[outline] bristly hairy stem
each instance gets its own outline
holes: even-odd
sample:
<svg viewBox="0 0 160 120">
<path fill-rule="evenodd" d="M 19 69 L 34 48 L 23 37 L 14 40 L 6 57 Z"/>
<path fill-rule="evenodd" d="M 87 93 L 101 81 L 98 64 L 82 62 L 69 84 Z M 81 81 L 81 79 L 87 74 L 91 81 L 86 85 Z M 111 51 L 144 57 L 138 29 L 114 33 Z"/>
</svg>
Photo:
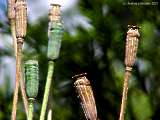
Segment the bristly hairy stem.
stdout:
<svg viewBox="0 0 160 120">
<path fill-rule="evenodd" d="M 48 101 L 50 88 L 51 87 L 52 79 L 54 68 L 54 61 L 49 61 L 48 66 L 48 72 L 46 84 L 45 89 L 43 100 L 41 111 L 40 120 L 44 120 L 45 119 L 45 115 Z"/>
<path fill-rule="evenodd" d="M 16 113 L 17 109 L 18 97 L 19 81 L 21 78 L 20 74 L 21 76 L 21 57 L 22 47 L 23 43 L 18 43 L 17 48 L 17 53 L 16 57 L 17 55 L 16 64 L 16 80 L 14 94 L 13 102 L 12 113 L 11 120 L 16 120 Z"/>
</svg>

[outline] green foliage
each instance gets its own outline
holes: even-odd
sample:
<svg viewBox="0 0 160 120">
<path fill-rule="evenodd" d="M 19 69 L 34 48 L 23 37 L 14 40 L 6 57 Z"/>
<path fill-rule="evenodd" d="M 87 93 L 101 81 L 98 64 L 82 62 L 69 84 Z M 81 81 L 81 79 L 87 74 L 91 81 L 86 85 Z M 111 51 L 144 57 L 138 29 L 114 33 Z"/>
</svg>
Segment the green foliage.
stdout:
<svg viewBox="0 0 160 120">
<path fill-rule="evenodd" d="M 151 118 L 153 114 L 152 108 L 150 103 L 151 103 L 147 95 L 142 91 L 137 89 L 133 89 L 131 94 L 130 95 L 131 104 L 134 116 L 136 120 L 151 120 Z"/>
</svg>

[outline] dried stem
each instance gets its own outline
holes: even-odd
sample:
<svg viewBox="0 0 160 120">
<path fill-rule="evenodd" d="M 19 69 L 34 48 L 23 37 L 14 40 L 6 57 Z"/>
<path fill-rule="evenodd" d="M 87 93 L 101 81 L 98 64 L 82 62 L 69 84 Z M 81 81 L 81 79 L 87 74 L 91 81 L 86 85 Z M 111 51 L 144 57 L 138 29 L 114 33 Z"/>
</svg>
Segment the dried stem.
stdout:
<svg viewBox="0 0 160 120">
<path fill-rule="evenodd" d="M 8 17 L 10 22 L 11 28 L 11 32 L 13 40 L 14 51 L 16 59 L 17 59 L 16 54 L 17 56 L 17 41 L 16 34 L 16 30 L 15 26 L 16 28 L 15 17 L 15 8 L 14 10 L 15 6 L 15 0 L 8 0 Z M 20 83 L 21 91 L 23 100 L 26 113 L 27 116 L 28 110 L 28 103 L 25 91 L 25 87 L 22 75 L 22 72 L 21 74 L 20 77 L 21 75 Z"/>
<path fill-rule="evenodd" d="M 139 27 L 131 25 L 129 25 L 128 28 L 126 40 L 126 44 L 125 57 L 125 67 L 126 65 L 125 74 L 125 78 L 123 88 L 123 92 L 121 104 L 121 108 L 120 113 L 119 120 L 124 120 L 125 113 L 126 107 L 127 98 L 128 88 L 128 82 L 131 75 L 132 67 L 134 65 L 136 57 L 138 45 L 140 35 L 138 30 L 139 28 Z"/>
<path fill-rule="evenodd" d="M 15 23 L 15 19 L 11 19 L 10 22 L 11 27 L 11 31 L 13 42 L 13 44 L 15 56 L 16 58 L 17 50 L 17 41 L 16 36 Z"/>
<path fill-rule="evenodd" d="M 21 76 L 21 59 L 22 47 L 23 43 L 18 43 L 17 48 L 17 53 L 16 57 L 17 55 L 16 64 L 16 80 L 14 94 L 13 102 L 12 113 L 11 120 L 16 120 L 16 113 L 17 109 L 18 97 L 19 81 L 21 78 L 20 74 Z"/>
<path fill-rule="evenodd" d="M 17 0 L 16 4 L 15 5 L 15 22 L 17 23 L 15 23 L 17 43 L 17 47 L 16 64 L 16 81 L 14 95 L 13 101 L 12 114 L 11 118 L 12 120 L 16 120 L 16 115 L 18 99 L 18 94 L 19 82 L 21 83 L 21 86 L 22 94 L 25 106 L 26 114 L 28 110 L 28 103 L 26 99 L 26 95 L 24 95 L 25 93 L 24 84 L 23 84 L 24 82 L 20 82 L 21 81 L 22 81 L 22 77 L 21 64 L 21 59 L 22 49 L 24 38 L 26 34 L 27 19 L 26 16 L 27 18 L 26 2 L 22 0 Z"/>
<path fill-rule="evenodd" d="M 128 88 L 128 82 L 131 75 L 131 71 L 126 70 L 125 73 L 125 78 L 123 88 L 123 92 L 121 104 L 120 116 L 119 120 L 124 120 L 125 111 L 126 107 L 127 98 Z"/>
<path fill-rule="evenodd" d="M 23 101 L 26 114 L 27 118 L 28 116 L 28 109 L 29 105 L 28 104 L 28 100 L 26 99 L 28 99 L 26 95 L 25 86 L 25 84 L 22 73 L 22 69 L 21 68 L 20 77 L 21 75 L 20 83 L 20 87 Z"/>
<path fill-rule="evenodd" d="M 15 9 L 14 11 L 15 4 L 15 0 L 8 0 L 8 17 L 10 22 L 11 28 L 11 32 L 13 40 L 13 43 L 15 55 L 16 56 L 17 47 L 16 38 L 15 24 Z"/>
</svg>

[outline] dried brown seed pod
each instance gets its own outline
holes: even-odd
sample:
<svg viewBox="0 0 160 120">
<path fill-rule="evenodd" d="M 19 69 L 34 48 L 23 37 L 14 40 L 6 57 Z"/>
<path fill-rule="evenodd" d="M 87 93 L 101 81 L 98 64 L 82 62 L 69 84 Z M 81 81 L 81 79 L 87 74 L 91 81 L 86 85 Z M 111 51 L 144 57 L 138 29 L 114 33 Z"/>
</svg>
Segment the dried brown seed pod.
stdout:
<svg viewBox="0 0 160 120">
<path fill-rule="evenodd" d="M 125 111 L 126 107 L 127 98 L 128 90 L 128 82 L 130 78 L 132 69 L 133 64 L 134 65 L 136 57 L 138 45 L 140 35 L 138 30 L 139 28 L 139 27 L 131 25 L 128 25 L 128 30 L 126 39 L 126 43 L 125 58 L 125 66 L 126 64 L 125 73 L 125 78 L 123 88 L 123 92 L 121 104 L 121 108 L 120 113 L 119 120 L 124 120 Z"/>
<path fill-rule="evenodd" d="M 125 57 L 125 65 L 128 67 L 132 67 L 134 65 L 136 57 L 138 45 L 139 37 L 140 37 L 139 30 L 138 32 L 139 27 L 130 25 L 129 24 L 128 29 L 126 40 L 126 44 Z"/>
<path fill-rule="evenodd" d="M 15 4 L 15 0 L 8 0 L 8 5 L 7 3 L 8 7 L 8 18 L 10 19 L 14 19 L 15 17 L 15 9 L 14 11 Z"/>
<path fill-rule="evenodd" d="M 15 10 L 16 24 L 16 36 L 17 38 L 21 38 L 25 37 L 26 33 L 27 23 L 27 7 L 26 2 L 22 1 L 17 1 L 16 3 Z"/>
<path fill-rule="evenodd" d="M 58 4 L 51 4 L 51 9 L 49 11 L 49 20 L 55 22 L 61 23 L 61 14 L 60 5 Z"/>
<path fill-rule="evenodd" d="M 81 75 L 77 75 L 72 78 L 77 78 L 77 79 L 74 84 L 75 87 L 79 98 L 80 98 L 82 108 L 85 114 L 85 116 L 87 120 L 98 120 L 97 115 L 97 111 L 94 97 L 93 93 L 92 88 L 89 81 L 85 76 L 85 74 L 79 74 Z"/>
</svg>

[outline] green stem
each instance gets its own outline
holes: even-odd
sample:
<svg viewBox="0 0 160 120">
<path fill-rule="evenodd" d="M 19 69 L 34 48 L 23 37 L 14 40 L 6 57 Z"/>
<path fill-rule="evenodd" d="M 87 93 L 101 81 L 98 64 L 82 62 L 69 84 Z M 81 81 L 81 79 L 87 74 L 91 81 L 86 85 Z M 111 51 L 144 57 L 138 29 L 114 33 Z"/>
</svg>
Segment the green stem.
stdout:
<svg viewBox="0 0 160 120">
<path fill-rule="evenodd" d="M 47 80 L 46 84 L 45 89 L 43 100 L 41 111 L 40 120 L 44 120 L 45 116 L 46 108 L 47 108 L 47 104 L 49 96 L 50 87 L 51 85 L 52 79 L 54 68 L 54 61 L 49 61 L 48 66 L 48 71 Z"/>
<path fill-rule="evenodd" d="M 28 116 L 28 120 L 33 120 L 33 116 L 34 108 L 34 102 L 35 101 L 31 100 L 29 102 L 29 107 Z"/>
</svg>

